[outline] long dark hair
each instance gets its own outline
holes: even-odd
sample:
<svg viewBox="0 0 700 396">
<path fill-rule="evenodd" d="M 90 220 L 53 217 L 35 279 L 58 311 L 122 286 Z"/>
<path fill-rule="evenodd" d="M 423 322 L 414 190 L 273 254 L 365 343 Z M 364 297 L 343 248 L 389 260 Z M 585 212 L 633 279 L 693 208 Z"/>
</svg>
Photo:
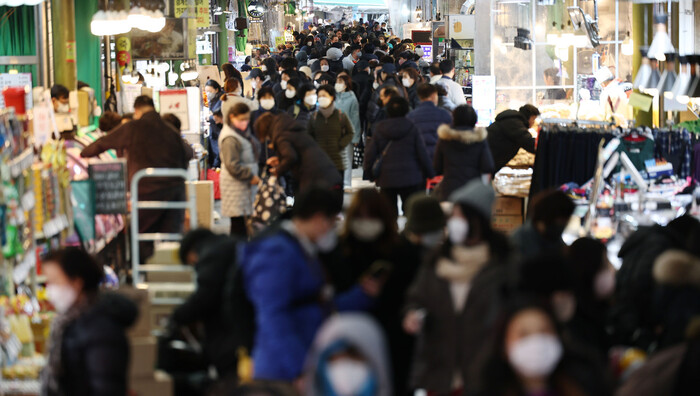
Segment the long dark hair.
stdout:
<svg viewBox="0 0 700 396">
<path fill-rule="evenodd" d="M 499 262 L 506 262 L 510 254 L 510 249 L 508 241 L 503 235 L 493 229 L 489 220 L 485 218 L 482 214 L 470 206 L 461 204 L 455 204 L 458 205 L 463 215 L 469 223 L 469 234 L 467 238 L 474 237 L 477 232 L 479 240 L 489 244 L 489 250 L 492 258 Z M 448 238 L 443 244 L 440 249 L 439 254 L 444 257 L 451 257 L 453 244 Z"/>
<path fill-rule="evenodd" d="M 277 82 L 279 80 L 279 76 L 277 73 L 278 65 L 276 61 L 272 58 L 267 58 L 262 61 L 262 64 L 266 66 L 267 70 L 263 74 L 270 77 L 270 78 L 273 82 Z"/>
</svg>

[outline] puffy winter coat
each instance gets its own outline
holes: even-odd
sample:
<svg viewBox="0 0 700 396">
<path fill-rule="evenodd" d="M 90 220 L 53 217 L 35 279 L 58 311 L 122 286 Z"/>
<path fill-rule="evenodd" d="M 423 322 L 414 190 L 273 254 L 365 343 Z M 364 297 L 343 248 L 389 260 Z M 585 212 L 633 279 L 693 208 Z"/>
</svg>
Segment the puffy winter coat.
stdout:
<svg viewBox="0 0 700 396">
<path fill-rule="evenodd" d="M 251 142 L 228 125 L 225 124 L 219 137 L 219 144 L 221 148 L 221 154 L 222 166 L 220 180 L 222 203 L 222 215 L 229 217 L 251 216 L 253 212 L 253 188 L 250 184 L 250 180 L 258 174 L 258 161 Z"/>
<path fill-rule="evenodd" d="M 332 312 L 319 301 L 324 284 L 323 271 L 319 262 L 310 251 L 303 247 L 297 236 L 286 230 L 291 227 L 282 225 L 283 230 L 271 236 L 257 240 L 243 247 L 238 261 L 243 273 L 246 294 L 253 304 L 255 311 L 257 331 L 253 350 L 254 374 L 256 379 L 291 381 L 296 379 L 302 374 L 304 362 L 315 335 L 326 317 Z M 331 303 L 338 310 L 359 310 L 368 308 L 373 301 L 357 286 L 345 293 L 336 296 Z"/>
<path fill-rule="evenodd" d="M 398 188 L 414 186 L 424 183 L 426 179 L 432 177 L 434 173 L 421 134 L 413 122 L 404 117 L 385 119 L 377 125 L 375 134 L 367 150 L 364 165 L 365 173 L 371 173 L 375 161 L 382 156 L 387 146 L 391 143 L 383 159 L 380 173 L 377 178 L 377 185 L 382 188 Z"/>
<path fill-rule="evenodd" d="M 271 140 L 274 149 L 278 154 L 280 162 L 276 169 L 279 176 L 291 171 L 293 177 L 299 184 L 300 191 L 315 184 L 321 184 L 331 187 L 342 185 L 342 179 L 336 167 L 327 155 L 306 131 L 306 125 L 295 123 L 293 118 L 286 114 L 279 114 L 272 126 Z"/>
<path fill-rule="evenodd" d="M 61 364 L 62 372 L 59 379 L 59 387 L 62 395 L 81 396 L 99 395 L 110 396 L 124 396 L 127 392 L 127 374 L 130 357 L 130 348 L 124 331 L 135 323 L 139 311 L 133 302 L 122 296 L 110 293 L 106 293 L 98 296 L 93 304 L 79 317 L 65 328 L 62 339 L 61 352 Z"/>
<path fill-rule="evenodd" d="M 339 171 L 344 171 L 347 158 L 347 147 L 352 140 L 354 133 L 353 127 L 347 116 L 335 108 L 332 114 L 327 118 L 319 111 L 315 112 L 311 117 L 308 127 L 309 133 L 329 157 Z"/>
<path fill-rule="evenodd" d="M 358 143 L 360 140 L 362 135 L 362 131 L 360 119 L 360 114 L 359 103 L 355 93 L 351 91 L 337 93 L 335 104 L 336 108 L 344 113 L 349 119 L 353 127 L 354 133 L 352 143 Z"/>
<path fill-rule="evenodd" d="M 494 173 L 497 172 L 507 164 L 517 153 L 521 147 L 531 153 L 535 153 L 535 140 L 528 131 L 528 126 L 527 121 L 518 111 L 512 110 L 506 110 L 498 115 L 495 122 L 488 127 L 488 142 L 494 159 L 495 167 Z"/>
<path fill-rule="evenodd" d="M 472 180 L 479 177 L 483 174 L 489 174 L 493 172 L 494 164 L 486 139 L 487 135 L 486 129 L 479 128 L 463 130 L 455 129 L 447 125 L 442 125 L 438 130 L 438 135 L 440 139 L 437 144 L 434 161 L 435 174 L 444 175 L 443 180 L 437 188 L 435 193 L 437 198 L 442 201 L 447 200 L 452 193 Z"/>
<path fill-rule="evenodd" d="M 444 124 L 451 124 L 452 120 L 451 114 L 447 111 L 434 105 L 432 101 L 423 101 L 415 109 L 408 114 L 406 118 L 412 121 L 420 131 L 424 140 L 431 163 L 432 164 L 438 139 L 438 128 Z"/>
</svg>

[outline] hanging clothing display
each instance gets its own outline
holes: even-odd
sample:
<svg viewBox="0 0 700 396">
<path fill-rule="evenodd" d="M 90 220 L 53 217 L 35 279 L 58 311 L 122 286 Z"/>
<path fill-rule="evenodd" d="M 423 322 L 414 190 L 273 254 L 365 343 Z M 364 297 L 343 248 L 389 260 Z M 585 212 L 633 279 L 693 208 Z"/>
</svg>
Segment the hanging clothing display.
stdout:
<svg viewBox="0 0 700 396">
<path fill-rule="evenodd" d="M 536 152 L 530 196 L 547 189 L 558 187 L 566 183 L 573 182 L 580 185 L 588 181 L 594 174 L 596 165 L 599 145 L 601 140 L 605 140 L 606 144 L 614 138 L 612 131 L 592 128 L 588 129 L 574 126 L 544 126 L 539 135 Z"/>
<path fill-rule="evenodd" d="M 684 128 L 677 130 L 667 130 L 659 129 L 653 130 L 653 134 L 655 143 L 655 157 L 659 159 L 664 159 L 673 165 L 674 173 L 680 177 L 685 178 L 693 175 L 693 171 L 692 167 L 694 154 L 694 145 L 697 141 L 697 137 Z"/>
</svg>

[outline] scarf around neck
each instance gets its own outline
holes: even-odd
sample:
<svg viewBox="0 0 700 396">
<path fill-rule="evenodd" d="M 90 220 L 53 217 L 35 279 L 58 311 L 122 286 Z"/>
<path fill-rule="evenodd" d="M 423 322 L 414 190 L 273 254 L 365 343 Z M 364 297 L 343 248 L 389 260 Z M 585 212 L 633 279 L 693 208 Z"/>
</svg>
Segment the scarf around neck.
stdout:
<svg viewBox="0 0 700 396">
<path fill-rule="evenodd" d="M 331 117 L 335 110 L 335 103 L 331 103 L 331 105 L 325 109 L 319 106 L 318 111 L 322 114 L 324 118 L 329 119 L 327 118 Z"/>
<path fill-rule="evenodd" d="M 439 258 L 436 267 L 436 272 L 437 276 L 450 282 L 470 283 L 474 278 L 484 267 L 490 259 L 489 245 L 486 242 L 469 247 L 463 246 L 453 246 L 450 258 L 444 257 Z"/>
</svg>

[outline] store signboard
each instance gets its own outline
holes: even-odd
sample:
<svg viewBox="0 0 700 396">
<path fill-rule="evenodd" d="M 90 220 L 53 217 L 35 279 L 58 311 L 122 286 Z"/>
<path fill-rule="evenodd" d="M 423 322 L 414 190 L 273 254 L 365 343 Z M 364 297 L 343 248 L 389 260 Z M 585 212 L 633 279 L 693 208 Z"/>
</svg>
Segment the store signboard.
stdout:
<svg viewBox="0 0 700 396">
<path fill-rule="evenodd" d="M 192 18 L 196 18 L 196 28 L 206 28 L 210 26 L 209 0 L 174 0 L 174 15 L 176 18 L 180 18 L 188 11 L 194 11 L 189 13 L 185 16 Z"/>
<path fill-rule="evenodd" d="M 121 104 L 122 109 L 122 113 L 133 113 L 134 109 L 133 105 L 134 105 L 135 100 L 138 96 L 142 95 L 142 84 L 123 84 L 121 92 L 122 97 Z"/>
<path fill-rule="evenodd" d="M 475 15 L 468 15 L 454 14 L 448 16 L 449 24 L 448 38 L 455 39 L 475 39 Z"/>
<path fill-rule="evenodd" d="M 496 85 L 495 76 L 480 76 L 474 75 L 472 78 L 472 107 L 476 110 L 478 117 L 477 126 L 489 126 L 493 121 L 495 116 L 496 102 Z"/>
<path fill-rule="evenodd" d="M 17 73 L 13 74 L 7 73 L 0 73 L 0 94 L 7 86 L 8 87 L 32 87 L 32 73 Z M 25 99 L 25 105 L 26 109 L 31 109 L 33 104 L 31 90 L 30 91 L 26 94 Z M 5 108 L 4 96 L 1 93 L 0 95 L 0 108 Z"/>
<path fill-rule="evenodd" d="M 428 43 L 419 43 L 423 51 L 423 55 L 422 57 L 426 62 L 431 63 L 433 62 L 432 49 L 432 44 Z"/>
<path fill-rule="evenodd" d="M 95 214 L 127 214 L 127 168 L 125 159 L 117 159 L 108 161 L 98 160 L 90 160 L 89 165 L 88 172 L 90 180 L 94 181 L 95 199 Z"/>
<path fill-rule="evenodd" d="M 160 105 L 159 110 L 160 114 L 172 113 L 180 119 L 181 123 L 181 131 L 188 131 L 190 127 L 188 108 L 187 90 L 182 89 L 180 90 L 163 90 L 159 92 L 159 101 Z"/>
<path fill-rule="evenodd" d="M 172 59 L 183 59 L 187 58 L 188 52 L 188 46 L 186 42 L 187 32 L 186 30 L 187 24 L 184 19 L 172 18 L 167 18 L 165 27 L 160 32 L 154 33 L 137 29 L 133 29 L 130 33 L 131 37 L 131 55 L 132 59 L 163 59 L 167 60 Z M 192 40 L 196 39 L 192 36 Z M 196 51 L 196 45 L 194 47 Z"/>
</svg>

